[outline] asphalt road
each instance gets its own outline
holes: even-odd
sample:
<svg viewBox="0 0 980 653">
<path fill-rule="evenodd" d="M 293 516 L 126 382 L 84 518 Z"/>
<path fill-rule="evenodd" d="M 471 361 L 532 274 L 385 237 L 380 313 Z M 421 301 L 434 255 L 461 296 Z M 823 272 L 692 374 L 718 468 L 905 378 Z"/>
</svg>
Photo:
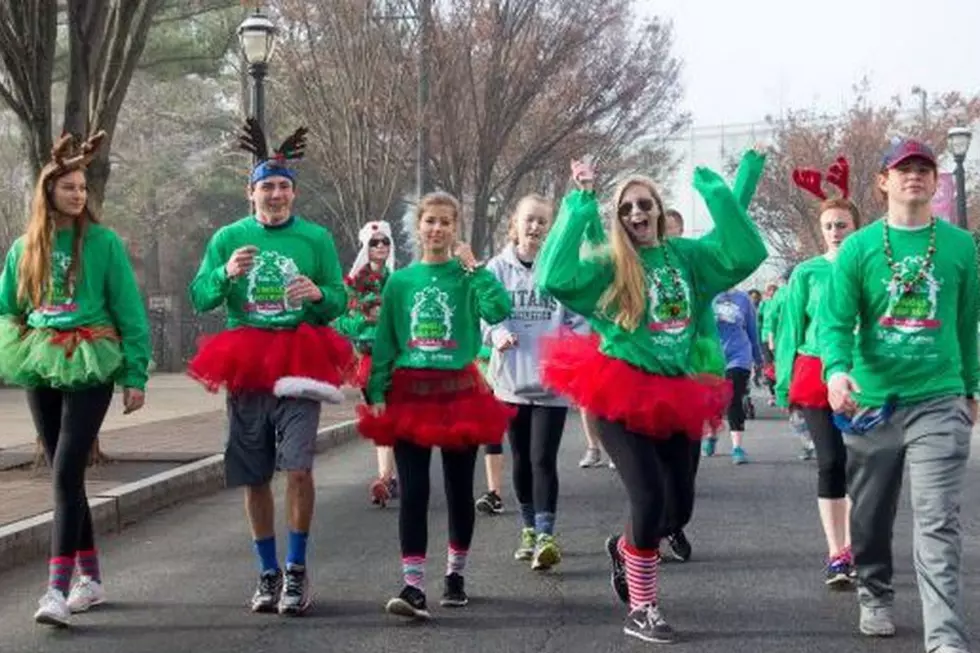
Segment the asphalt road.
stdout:
<svg viewBox="0 0 980 653">
<path fill-rule="evenodd" d="M 238 492 L 226 492 L 162 513 L 100 543 L 112 604 L 76 618 L 70 631 L 35 626 L 31 617 L 47 576 L 43 561 L 0 575 L 0 653 L 57 652 L 86 653 L 324 651 L 427 653 L 474 651 L 616 651 L 655 648 L 625 638 L 621 630 L 624 612 L 611 593 L 602 545 L 605 535 L 618 529 L 625 513 L 625 500 L 615 473 L 607 469 L 581 470 L 575 466 L 582 449 L 578 418 L 570 420 L 563 451 L 558 533 L 566 558 L 554 572 L 539 576 L 511 558 L 518 527 L 512 506 L 504 516 L 479 518 L 467 575 L 471 606 L 451 612 L 438 607 L 445 548 L 445 510 L 441 491 L 434 492 L 430 523 L 429 595 L 435 620 L 427 625 L 406 624 L 383 613 L 383 602 L 401 588 L 396 509 L 374 509 L 366 502 L 366 482 L 373 465 L 373 451 L 359 442 L 317 459 L 318 505 L 310 556 L 317 605 L 301 619 L 251 614 L 244 606 L 253 588 L 255 568 Z M 763 420 L 751 423 L 746 445 L 753 464 L 736 468 L 729 462 L 727 443 L 718 457 L 703 462 L 695 518 L 690 531 L 696 558 L 689 563 L 664 565 L 661 572 L 661 598 L 665 613 L 681 637 L 671 650 L 708 652 L 921 652 L 921 622 L 911 563 L 911 529 L 907 497 L 896 528 L 898 636 L 891 641 L 869 641 L 856 634 L 857 609 L 853 593 L 829 593 L 822 584 L 823 539 L 815 513 L 815 465 L 796 460 L 796 443 L 785 431 L 785 421 Z M 980 610 L 980 487 L 975 454 L 966 499 L 966 603 L 969 620 L 976 625 Z M 434 489 L 442 487 L 437 464 L 433 463 Z"/>
</svg>

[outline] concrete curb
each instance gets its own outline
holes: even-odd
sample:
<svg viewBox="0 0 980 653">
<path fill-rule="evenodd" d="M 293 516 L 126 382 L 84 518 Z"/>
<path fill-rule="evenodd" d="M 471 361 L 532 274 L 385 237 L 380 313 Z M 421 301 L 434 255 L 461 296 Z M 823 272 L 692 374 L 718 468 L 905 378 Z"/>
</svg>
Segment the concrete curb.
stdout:
<svg viewBox="0 0 980 653">
<path fill-rule="evenodd" d="M 216 454 L 158 474 L 102 492 L 89 498 L 96 535 L 116 532 L 162 509 L 192 499 L 212 494 L 224 489 L 224 471 L 223 454 Z M 0 572 L 35 558 L 48 555 L 49 551 L 53 512 L 49 511 L 0 527 Z M 353 440 L 358 436 L 355 420 L 351 420 L 318 430 L 315 448 L 317 455 Z"/>
</svg>

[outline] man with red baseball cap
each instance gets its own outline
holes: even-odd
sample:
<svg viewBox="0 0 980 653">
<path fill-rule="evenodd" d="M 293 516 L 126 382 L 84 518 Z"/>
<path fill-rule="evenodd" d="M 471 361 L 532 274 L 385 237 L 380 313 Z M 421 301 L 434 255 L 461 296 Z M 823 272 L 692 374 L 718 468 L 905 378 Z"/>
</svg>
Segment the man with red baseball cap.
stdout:
<svg viewBox="0 0 980 653">
<path fill-rule="evenodd" d="M 968 649 L 961 586 L 961 496 L 970 448 L 971 431 L 977 416 L 975 395 L 980 377 L 977 343 L 980 289 L 974 241 L 969 233 L 931 215 L 931 201 L 937 186 L 937 160 L 931 149 L 920 141 L 895 140 L 884 156 L 876 187 L 887 199 L 888 211 L 885 217 L 846 239 L 833 266 L 831 288 L 822 303 L 823 360 L 830 401 L 847 447 L 848 493 L 852 500 L 851 522 L 853 557 L 857 573 L 861 634 L 880 637 L 894 635 L 892 533 L 907 459 L 914 524 L 914 560 L 923 613 L 925 648 L 928 653 L 965 653 Z"/>
</svg>

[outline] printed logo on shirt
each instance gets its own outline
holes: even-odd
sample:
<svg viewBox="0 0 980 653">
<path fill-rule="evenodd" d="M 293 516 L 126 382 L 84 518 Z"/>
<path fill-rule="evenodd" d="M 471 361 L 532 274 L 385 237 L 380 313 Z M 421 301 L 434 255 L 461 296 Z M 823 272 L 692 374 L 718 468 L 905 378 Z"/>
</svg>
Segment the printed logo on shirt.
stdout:
<svg viewBox="0 0 980 653">
<path fill-rule="evenodd" d="M 301 302 L 294 305 L 287 301 L 286 290 L 289 285 L 299 274 L 298 265 L 290 258 L 274 251 L 262 251 L 255 256 L 254 264 L 247 276 L 246 298 L 244 309 L 248 312 L 274 322 L 276 318 L 289 318 L 291 314 L 302 311 Z"/>
<path fill-rule="evenodd" d="M 941 321 L 937 319 L 938 297 L 942 283 L 934 275 L 934 269 L 929 270 L 919 278 L 919 273 L 925 260 L 921 255 L 904 258 L 900 263 L 898 282 L 893 278 L 884 281 L 888 291 L 889 299 L 885 313 L 879 320 L 880 325 L 902 334 L 912 334 L 938 329 L 941 325 Z"/>
<path fill-rule="evenodd" d="M 650 307 L 650 317 L 649 330 L 670 335 L 677 335 L 683 333 L 691 323 L 691 292 L 688 283 L 680 276 L 676 277 L 672 272 L 666 269 L 658 268 L 647 273 L 649 287 Z"/>
<path fill-rule="evenodd" d="M 537 321 L 550 322 L 559 305 L 557 301 L 548 294 L 536 289 L 523 289 L 510 291 L 512 306 L 511 319 L 517 321 L 525 321 L 530 322 Z"/>
<path fill-rule="evenodd" d="M 429 286 L 415 293 L 410 314 L 410 328 L 409 347 L 424 352 L 435 352 L 447 349 L 456 349 L 457 343 L 453 340 L 452 325 L 453 307 L 450 306 L 448 294 L 434 286 Z"/>
<path fill-rule="evenodd" d="M 713 304 L 713 310 L 715 315 L 716 321 L 729 324 L 740 324 L 742 321 L 742 313 L 740 308 L 737 303 L 728 298 L 718 298 Z"/>
<path fill-rule="evenodd" d="M 52 260 L 48 292 L 41 306 L 37 308 L 35 312 L 49 317 L 66 316 L 77 311 L 77 304 L 74 300 L 72 290 L 67 283 L 67 276 L 72 260 L 70 255 L 56 250 L 52 255 Z"/>
</svg>

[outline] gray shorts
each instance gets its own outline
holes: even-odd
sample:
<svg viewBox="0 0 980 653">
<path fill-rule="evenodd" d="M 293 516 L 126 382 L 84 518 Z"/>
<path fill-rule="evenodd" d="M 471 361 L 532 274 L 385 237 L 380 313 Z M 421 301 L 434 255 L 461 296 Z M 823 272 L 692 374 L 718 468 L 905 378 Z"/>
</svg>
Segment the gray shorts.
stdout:
<svg viewBox="0 0 980 653">
<path fill-rule="evenodd" d="M 227 396 L 228 434 L 224 458 L 227 487 L 264 485 L 271 480 L 276 470 L 308 470 L 312 468 L 321 407 L 320 402 L 297 398 L 281 398 L 265 393 L 241 393 Z"/>
</svg>

